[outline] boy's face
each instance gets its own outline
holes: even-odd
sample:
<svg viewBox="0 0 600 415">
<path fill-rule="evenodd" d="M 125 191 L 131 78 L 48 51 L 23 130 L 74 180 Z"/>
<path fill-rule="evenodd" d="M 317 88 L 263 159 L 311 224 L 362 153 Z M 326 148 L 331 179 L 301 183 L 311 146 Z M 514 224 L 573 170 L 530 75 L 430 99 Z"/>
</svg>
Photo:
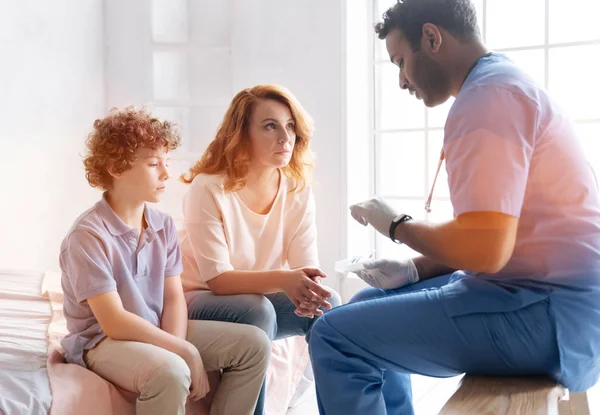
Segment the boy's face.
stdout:
<svg viewBox="0 0 600 415">
<path fill-rule="evenodd" d="M 166 188 L 166 183 L 169 178 L 168 169 L 168 152 L 166 148 L 154 150 L 147 148 L 139 148 L 135 153 L 136 159 L 131 168 L 116 177 L 113 178 L 113 188 L 119 187 L 120 191 L 138 201 L 145 201 L 153 203 L 159 202 Z"/>
</svg>

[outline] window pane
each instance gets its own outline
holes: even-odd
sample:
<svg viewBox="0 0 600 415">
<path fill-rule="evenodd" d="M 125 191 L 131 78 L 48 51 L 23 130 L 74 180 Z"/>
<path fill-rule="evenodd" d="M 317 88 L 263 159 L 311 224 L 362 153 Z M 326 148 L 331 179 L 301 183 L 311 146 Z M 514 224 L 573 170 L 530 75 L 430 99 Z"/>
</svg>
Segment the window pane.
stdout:
<svg viewBox="0 0 600 415">
<path fill-rule="evenodd" d="M 428 139 L 428 187 L 427 191 L 429 192 L 433 185 L 435 174 L 439 161 L 441 151 L 443 144 L 443 138 L 444 134 L 443 131 L 430 131 Z M 442 164 L 437 180 L 433 194 L 433 198 L 448 198 L 449 196 L 448 179 L 445 164 Z"/>
<path fill-rule="evenodd" d="M 232 70 L 233 66 L 231 53 L 226 49 L 209 49 L 197 48 L 190 56 L 189 60 L 192 76 L 190 80 L 190 91 L 194 102 L 206 105 L 220 105 L 225 106 L 229 105 L 233 95 L 232 90 L 233 77 Z"/>
<path fill-rule="evenodd" d="M 387 61 L 391 60 L 390 59 L 386 46 L 386 42 L 384 38 L 384 40 L 379 39 L 375 33 L 374 38 L 375 45 L 374 48 L 376 54 L 375 59 L 380 60 Z"/>
<path fill-rule="evenodd" d="M 487 44 L 492 48 L 501 48 L 531 46 L 544 44 L 545 38 L 545 0 L 488 0 L 486 13 L 487 21 Z"/>
<path fill-rule="evenodd" d="M 389 238 L 382 235 L 378 232 L 376 232 L 376 249 L 377 257 L 382 258 L 389 258 L 400 259 L 411 258 L 418 255 L 415 251 L 403 244 L 399 245 L 391 241 Z M 390 200 L 388 198 L 387 202 L 399 213 L 404 213 L 410 215 L 416 220 L 425 220 L 425 215 L 424 206 L 425 200 L 420 201 L 396 199 Z"/>
<path fill-rule="evenodd" d="M 451 97 L 443 104 L 433 108 L 427 108 L 428 118 L 427 124 L 429 128 L 443 127 L 445 126 L 448 114 L 453 103 L 455 99 Z"/>
<path fill-rule="evenodd" d="M 348 241 L 348 257 L 359 256 L 364 256 L 372 254 L 374 249 L 373 244 L 373 231 L 372 227 L 366 227 L 359 224 L 351 217 L 349 218 Z"/>
<path fill-rule="evenodd" d="M 188 0 L 152 0 L 152 24 L 153 40 L 156 42 L 186 42 L 188 39 Z"/>
<path fill-rule="evenodd" d="M 383 258 L 396 259 L 398 260 L 407 259 L 419 256 L 419 253 L 413 250 L 404 244 L 397 244 L 393 242 L 389 239 L 378 233 L 377 232 L 376 241 L 376 258 Z"/>
<path fill-rule="evenodd" d="M 483 0 L 471 0 L 474 5 L 476 10 L 477 20 L 477 21 L 482 37 L 484 33 L 483 20 Z"/>
<path fill-rule="evenodd" d="M 375 23 L 382 21 L 382 16 L 390 7 L 394 6 L 397 2 L 396 0 L 377 0 L 376 2 L 377 8 L 376 8 L 374 17 Z"/>
<path fill-rule="evenodd" d="M 381 22 L 383 13 L 393 6 L 397 2 L 394 0 L 379 0 L 375 3 L 376 7 L 374 11 L 373 20 L 374 18 L 374 24 Z M 386 47 L 385 40 L 380 40 L 377 35 L 373 32 L 374 43 L 375 59 L 380 60 L 389 60 L 389 56 Z"/>
<path fill-rule="evenodd" d="M 422 131 L 417 133 L 383 134 L 379 137 L 377 153 L 377 194 L 384 196 L 415 197 L 424 197 L 425 180 L 424 176 L 425 168 L 425 135 Z"/>
<path fill-rule="evenodd" d="M 153 83 L 154 99 L 161 100 L 184 100 L 189 98 L 188 75 L 188 63 L 187 54 L 180 52 L 173 52 L 157 51 L 153 53 Z"/>
<path fill-rule="evenodd" d="M 549 49 L 549 89 L 552 95 L 562 107 L 568 110 L 571 116 L 576 119 L 600 118 L 600 109 L 597 102 L 597 98 L 600 94 L 600 82 L 596 82 L 598 75 L 598 56 L 600 56 L 600 45 L 593 45 Z"/>
<path fill-rule="evenodd" d="M 600 123 L 577 123 L 576 127 L 579 137 L 588 159 L 595 171 L 597 178 L 600 178 Z"/>
<path fill-rule="evenodd" d="M 385 11 L 396 4 L 398 0 L 377 0 L 376 4 L 377 8 L 375 11 L 374 19 L 376 23 L 382 20 L 382 16 Z M 481 27 L 482 22 L 483 0 L 472 0 L 477 12 L 477 19 Z"/>
<path fill-rule="evenodd" d="M 234 12 L 234 6 L 232 1 L 196 0 L 186 0 L 189 4 L 189 19 L 193 23 L 190 28 L 190 39 L 197 45 L 207 45 L 230 46 L 231 24 L 231 17 Z"/>
<path fill-rule="evenodd" d="M 189 123 L 190 127 L 190 134 L 192 138 L 188 146 L 189 150 L 197 154 L 203 153 L 210 143 L 213 140 L 226 112 L 227 107 L 213 106 L 200 106 L 192 109 Z"/>
<path fill-rule="evenodd" d="M 560 43 L 567 42 L 586 41 L 600 39 L 600 26 L 598 23 L 598 17 L 600 14 L 600 2 L 593 0 L 550 0 L 549 7 L 549 27 L 550 43 Z"/>
<path fill-rule="evenodd" d="M 431 204 L 431 212 L 427 216 L 427 220 L 436 223 L 440 223 L 449 221 L 454 218 L 454 211 L 451 202 L 448 200 L 436 200 L 434 199 Z"/>
<path fill-rule="evenodd" d="M 376 107 L 377 121 L 376 128 L 381 130 L 390 129 L 405 129 L 424 128 L 425 111 L 422 102 L 411 96 L 409 92 L 399 88 L 399 68 L 389 63 L 376 65 L 377 73 L 377 94 Z"/>
<path fill-rule="evenodd" d="M 543 49 L 536 49 L 534 50 L 516 51 L 506 52 L 506 55 L 517 65 L 534 79 L 540 86 L 545 87 L 545 54 Z"/>
<path fill-rule="evenodd" d="M 176 123 L 179 131 L 182 142 L 182 150 L 187 151 L 191 151 L 191 142 L 189 109 L 184 107 L 177 107 L 155 106 L 152 111 L 152 114 L 159 119 Z"/>
</svg>

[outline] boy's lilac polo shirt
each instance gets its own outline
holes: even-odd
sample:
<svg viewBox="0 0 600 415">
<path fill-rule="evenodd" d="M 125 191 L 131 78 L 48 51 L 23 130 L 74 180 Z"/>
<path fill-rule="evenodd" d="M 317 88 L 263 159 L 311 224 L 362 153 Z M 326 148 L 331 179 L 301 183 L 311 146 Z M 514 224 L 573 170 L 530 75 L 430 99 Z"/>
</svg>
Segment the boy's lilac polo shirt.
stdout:
<svg viewBox="0 0 600 415">
<path fill-rule="evenodd" d="M 64 295 L 64 312 L 69 333 L 61 342 L 66 354 L 66 361 L 84 366 L 83 354 L 86 349 L 91 349 L 106 336 L 101 329 L 86 300 L 91 297 L 111 291 L 117 291 L 125 309 L 159 327 L 163 306 L 164 278 L 182 274 L 181 257 L 175 225 L 170 217 L 147 206 L 144 211 L 147 227 L 138 243 L 138 231 L 126 225 L 115 213 L 104 197 L 96 205 L 81 215 L 75 222 L 61 245 L 60 262 Z"/>
</svg>

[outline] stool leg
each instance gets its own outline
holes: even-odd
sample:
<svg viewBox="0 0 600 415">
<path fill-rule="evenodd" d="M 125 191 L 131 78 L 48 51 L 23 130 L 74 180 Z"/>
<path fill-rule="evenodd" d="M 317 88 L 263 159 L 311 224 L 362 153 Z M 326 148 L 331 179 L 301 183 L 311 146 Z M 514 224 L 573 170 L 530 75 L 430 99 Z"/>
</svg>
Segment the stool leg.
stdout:
<svg viewBox="0 0 600 415">
<path fill-rule="evenodd" d="M 588 402 L 587 391 L 582 393 L 570 393 L 569 399 L 571 411 L 571 415 L 590 415 L 589 403 Z"/>
</svg>

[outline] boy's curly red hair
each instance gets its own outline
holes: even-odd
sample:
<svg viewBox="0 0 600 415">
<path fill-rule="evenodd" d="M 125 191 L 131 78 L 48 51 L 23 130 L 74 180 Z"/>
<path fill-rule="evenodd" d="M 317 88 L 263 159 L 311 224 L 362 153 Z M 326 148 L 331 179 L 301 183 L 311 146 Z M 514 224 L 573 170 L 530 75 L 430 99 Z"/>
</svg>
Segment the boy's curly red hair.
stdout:
<svg viewBox="0 0 600 415">
<path fill-rule="evenodd" d="M 86 141 L 87 150 L 83 161 L 86 173 L 86 178 L 90 186 L 108 190 L 113 182 L 111 174 L 120 174 L 130 169 L 135 161 L 135 153 L 140 148 L 146 148 L 155 149 L 166 148 L 171 151 L 179 147 L 181 140 L 175 124 L 168 121 L 163 121 L 153 117 L 147 109 L 143 108 L 138 110 L 134 107 L 127 107 L 121 110 L 113 108 L 107 116 L 94 122 L 94 130 L 88 137 Z"/>
</svg>

